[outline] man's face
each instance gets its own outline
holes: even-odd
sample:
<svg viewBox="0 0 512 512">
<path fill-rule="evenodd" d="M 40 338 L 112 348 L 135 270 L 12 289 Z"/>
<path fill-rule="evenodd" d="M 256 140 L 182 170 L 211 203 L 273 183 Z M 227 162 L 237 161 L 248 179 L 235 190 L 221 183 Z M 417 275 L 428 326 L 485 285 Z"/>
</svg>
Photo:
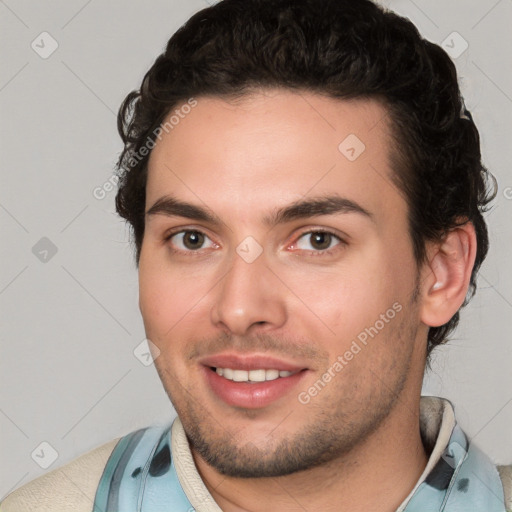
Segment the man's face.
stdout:
<svg viewBox="0 0 512 512">
<path fill-rule="evenodd" d="M 273 476 L 287 474 L 331 460 L 359 445 L 399 409 L 400 397 L 419 390 L 425 344 L 419 318 L 419 305 L 414 298 L 419 276 L 408 231 L 407 204 L 391 181 L 389 134 L 385 109 L 375 102 L 334 100 L 308 93 L 273 91 L 252 94 L 233 104 L 218 98 L 201 98 L 157 143 L 149 160 L 146 212 L 164 197 L 174 200 L 148 214 L 139 265 L 140 305 L 147 336 L 161 351 L 154 363 L 196 453 L 220 472 L 234 476 Z"/>
</svg>

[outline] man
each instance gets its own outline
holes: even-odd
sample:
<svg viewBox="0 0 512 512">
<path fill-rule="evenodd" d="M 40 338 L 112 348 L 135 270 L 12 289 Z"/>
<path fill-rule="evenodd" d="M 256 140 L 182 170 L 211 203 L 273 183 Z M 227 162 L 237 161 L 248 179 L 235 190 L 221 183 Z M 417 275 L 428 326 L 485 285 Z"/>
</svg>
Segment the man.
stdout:
<svg viewBox="0 0 512 512">
<path fill-rule="evenodd" d="M 140 286 L 140 310 L 160 378 L 179 416 L 170 427 L 134 431 L 17 490 L 2 503 L 0 510 L 203 511 L 335 510 L 340 511 L 505 511 L 511 508 L 511 467 L 497 468 L 458 427 L 451 404 L 443 399 L 420 397 L 424 369 L 433 348 L 444 342 L 458 322 L 458 312 L 476 288 L 476 275 L 489 247 L 482 213 L 489 202 L 487 170 L 481 164 L 478 132 L 461 99 L 454 66 L 442 49 L 422 39 L 412 24 L 366 0 L 225 0 L 194 15 L 172 38 L 145 77 L 139 91 L 131 92 L 120 109 L 119 125 L 124 144 L 116 211 L 132 225 Z"/>
</svg>

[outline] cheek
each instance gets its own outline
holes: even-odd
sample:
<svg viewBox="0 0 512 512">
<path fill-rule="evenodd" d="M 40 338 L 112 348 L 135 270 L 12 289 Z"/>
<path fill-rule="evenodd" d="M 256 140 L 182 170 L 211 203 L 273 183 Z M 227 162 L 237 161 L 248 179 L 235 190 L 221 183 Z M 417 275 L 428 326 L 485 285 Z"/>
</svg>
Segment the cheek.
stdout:
<svg viewBox="0 0 512 512">
<path fill-rule="evenodd" d="M 176 275 L 154 260 L 141 256 L 139 267 L 139 305 L 146 329 L 154 338 L 162 338 L 168 330 L 172 328 L 191 306 L 187 297 L 190 292 L 190 288 L 181 286 L 179 280 Z"/>
<path fill-rule="evenodd" d="M 371 260 L 362 259 L 359 266 L 353 266 L 345 272 L 334 275 L 323 281 L 323 293 L 318 295 L 313 303 L 315 312 L 331 329 L 331 357 L 335 358 L 349 348 L 354 341 L 364 342 L 379 341 L 376 350 L 382 350 L 390 343 L 398 342 L 396 332 L 403 320 L 406 308 L 410 302 L 415 280 L 415 268 L 413 263 L 405 264 L 402 257 L 400 264 L 396 264 L 397 259 L 390 257 L 386 259 L 381 251 L 379 256 Z"/>
<path fill-rule="evenodd" d="M 384 255 L 380 252 L 377 257 L 370 254 L 360 255 L 338 269 L 338 271 L 316 276 L 314 280 L 307 280 L 304 287 L 304 291 L 300 296 L 303 301 L 308 306 L 335 331 L 337 335 L 350 336 L 372 324 L 401 297 L 401 290 L 403 286 L 395 275 L 399 270 L 393 268 L 393 264 L 387 261 Z"/>
</svg>

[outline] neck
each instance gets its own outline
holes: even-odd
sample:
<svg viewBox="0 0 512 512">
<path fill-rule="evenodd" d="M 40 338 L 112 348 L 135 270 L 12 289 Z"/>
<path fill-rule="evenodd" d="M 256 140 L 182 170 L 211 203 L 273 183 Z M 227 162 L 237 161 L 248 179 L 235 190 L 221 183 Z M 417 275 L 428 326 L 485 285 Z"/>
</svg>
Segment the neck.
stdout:
<svg viewBox="0 0 512 512">
<path fill-rule="evenodd" d="M 384 423 L 360 445 L 327 464 L 290 475 L 272 478 L 244 479 L 224 476 L 208 465 L 192 450 L 193 456 L 200 475 L 213 497 L 224 512 L 261 512 L 277 509 L 284 512 L 302 510 L 313 510 L 361 512 L 370 510 L 395 511 L 414 487 L 426 466 L 428 458 L 421 439 L 419 424 L 419 396 L 413 400 L 400 400 Z"/>
</svg>

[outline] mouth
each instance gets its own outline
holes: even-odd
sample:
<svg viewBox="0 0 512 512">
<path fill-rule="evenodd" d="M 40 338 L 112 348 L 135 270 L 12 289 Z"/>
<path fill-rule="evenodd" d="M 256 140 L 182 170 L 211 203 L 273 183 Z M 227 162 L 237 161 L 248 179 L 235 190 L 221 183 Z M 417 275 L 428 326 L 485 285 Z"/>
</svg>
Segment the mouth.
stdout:
<svg viewBox="0 0 512 512">
<path fill-rule="evenodd" d="M 276 379 L 289 377 L 299 372 L 293 372 L 285 370 L 269 369 L 244 370 L 228 368 L 219 368 L 210 367 L 214 371 L 220 376 L 227 380 L 238 382 L 243 382 L 256 383 L 276 380 Z"/>
<path fill-rule="evenodd" d="M 310 370 L 293 363 L 266 356 L 262 356 L 231 354 L 222 354 L 202 360 L 200 366 L 207 386 L 214 396 L 229 406 L 246 409 L 260 409 L 268 406 L 286 397 L 288 404 L 290 396 L 295 389 L 297 395 L 302 389 L 299 384 Z"/>
</svg>

